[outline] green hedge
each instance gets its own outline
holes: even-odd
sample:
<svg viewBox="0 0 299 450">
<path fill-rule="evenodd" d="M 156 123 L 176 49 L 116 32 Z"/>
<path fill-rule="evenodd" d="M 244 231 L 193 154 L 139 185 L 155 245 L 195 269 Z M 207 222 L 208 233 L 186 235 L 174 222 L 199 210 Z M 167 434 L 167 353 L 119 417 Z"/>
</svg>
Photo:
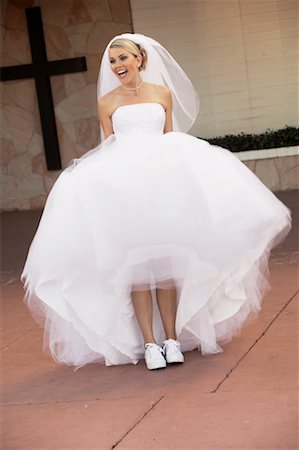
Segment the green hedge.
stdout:
<svg viewBox="0 0 299 450">
<path fill-rule="evenodd" d="M 253 150 L 273 148 L 286 147 L 299 145 L 299 127 L 285 126 L 285 128 L 273 131 L 269 129 L 265 132 L 261 134 L 249 134 L 241 133 L 237 135 L 226 135 L 222 137 L 211 138 L 205 139 L 211 144 L 226 148 L 233 152 Z"/>
</svg>

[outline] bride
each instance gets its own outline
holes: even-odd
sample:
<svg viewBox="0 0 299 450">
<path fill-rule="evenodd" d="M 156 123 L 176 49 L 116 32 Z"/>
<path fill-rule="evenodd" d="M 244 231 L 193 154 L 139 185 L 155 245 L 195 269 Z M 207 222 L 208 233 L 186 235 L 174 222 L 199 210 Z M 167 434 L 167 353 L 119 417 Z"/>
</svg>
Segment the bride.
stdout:
<svg viewBox="0 0 299 450">
<path fill-rule="evenodd" d="M 144 357 L 148 369 L 164 368 L 167 364 L 184 362 L 183 352 L 197 348 L 204 354 L 221 352 L 220 342 L 227 342 L 237 333 L 248 316 L 259 311 L 263 294 L 267 285 L 267 263 L 270 251 L 290 230 L 290 215 L 288 210 L 243 164 L 228 151 L 186 134 L 198 114 L 198 97 L 189 79 L 165 48 L 151 38 L 138 34 L 123 34 L 114 38 L 105 49 L 100 69 L 98 95 L 99 115 L 103 142 L 63 171 L 50 193 L 39 227 L 30 248 L 22 276 L 26 290 L 26 301 L 33 314 L 45 327 L 44 346 L 58 362 L 79 367 L 88 363 L 105 361 L 106 365 L 133 363 Z"/>
</svg>

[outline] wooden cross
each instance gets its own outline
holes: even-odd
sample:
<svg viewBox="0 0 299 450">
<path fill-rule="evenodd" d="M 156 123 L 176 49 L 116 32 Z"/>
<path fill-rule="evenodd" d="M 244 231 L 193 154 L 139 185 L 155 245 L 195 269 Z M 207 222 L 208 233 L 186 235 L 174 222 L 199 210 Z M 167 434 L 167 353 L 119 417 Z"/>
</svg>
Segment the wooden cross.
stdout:
<svg viewBox="0 0 299 450">
<path fill-rule="evenodd" d="M 0 77 L 1 81 L 34 78 L 35 82 L 43 134 L 44 145 L 48 170 L 56 170 L 61 169 L 61 162 L 57 132 L 54 112 L 54 108 L 50 80 L 50 76 L 85 71 L 87 70 L 86 61 L 85 57 L 72 58 L 62 60 L 48 61 L 46 51 L 40 7 L 26 8 L 26 16 L 32 59 L 32 63 L 23 65 L 4 67 L 0 69 Z"/>
</svg>

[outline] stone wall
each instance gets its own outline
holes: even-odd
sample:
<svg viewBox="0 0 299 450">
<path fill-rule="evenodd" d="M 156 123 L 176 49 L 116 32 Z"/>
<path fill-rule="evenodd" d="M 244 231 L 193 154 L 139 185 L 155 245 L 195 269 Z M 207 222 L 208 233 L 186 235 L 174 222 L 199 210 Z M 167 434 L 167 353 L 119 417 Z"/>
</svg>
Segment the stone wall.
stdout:
<svg viewBox="0 0 299 450">
<path fill-rule="evenodd" d="M 1 67 L 32 63 L 24 9 L 33 6 L 40 6 L 42 16 L 48 60 L 59 60 L 79 56 L 86 56 L 88 70 L 85 72 L 51 77 L 52 92 L 63 168 L 67 166 L 71 159 L 80 156 L 99 142 L 99 124 L 97 114 L 96 85 L 101 55 L 108 41 L 116 34 L 132 31 L 132 27 L 129 0 L 1 0 Z M 60 171 L 48 171 L 46 167 L 38 105 L 36 96 L 34 80 L 0 82 L 1 90 L 1 209 L 8 210 L 41 208 L 44 204 L 46 198 Z"/>
<path fill-rule="evenodd" d="M 294 190 L 299 188 L 299 156 L 294 155 L 292 156 L 288 156 L 271 158 L 254 160 L 247 160 L 243 162 L 270 190 L 275 191 Z"/>
</svg>

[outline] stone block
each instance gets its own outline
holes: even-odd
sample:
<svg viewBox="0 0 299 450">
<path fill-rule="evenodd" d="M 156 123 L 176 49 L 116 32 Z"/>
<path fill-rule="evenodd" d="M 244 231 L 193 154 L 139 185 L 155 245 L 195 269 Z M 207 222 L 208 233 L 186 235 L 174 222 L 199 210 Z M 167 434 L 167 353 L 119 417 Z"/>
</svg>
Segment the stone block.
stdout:
<svg viewBox="0 0 299 450">
<path fill-rule="evenodd" d="M 8 163 L 8 173 L 16 177 L 16 179 L 28 176 L 32 173 L 31 160 L 31 155 L 27 152 L 23 154 L 15 157 L 13 160 Z"/>
<path fill-rule="evenodd" d="M 10 0 L 7 4 L 6 14 L 5 21 L 6 26 L 11 29 L 22 30 L 26 31 L 27 29 L 26 18 L 23 9 L 17 7 L 17 6 L 13 5 L 11 1 Z"/>
<path fill-rule="evenodd" d="M 86 49 L 88 54 L 93 54 L 98 55 L 102 54 L 106 46 L 111 39 L 116 35 L 127 32 L 130 32 L 131 27 L 126 24 L 120 23 L 110 22 L 104 21 L 102 22 L 96 22 L 93 27 L 93 28 L 88 37 L 87 41 L 87 45 Z"/>
<path fill-rule="evenodd" d="M 78 144 L 74 143 L 70 138 L 68 134 L 64 130 L 62 124 L 58 122 L 57 126 L 59 138 L 60 146 L 60 151 L 62 163 L 62 167 L 64 168 L 68 166 L 72 160 L 73 159 L 81 156 L 85 151 L 84 149 L 80 148 Z"/>
<path fill-rule="evenodd" d="M 8 126 L 8 122 L 5 115 L 3 110 L 0 110 L 0 136 L 5 139 L 12 139 Z"/>
<path fill-rule="evenodd" d="M 275 159 L 275 164 L 279 173 L 282 174 L 291 170 L 295 167 L 299 165 L 299 156 L 297 155 L 293 155 L 295 156 L 285 156 L 278 158 Z M 291 147 L 288 148 L 291 149 Z"/>
<path fill-rule="evenodd" d="M 87 84 L 92 84 L 97 83 L 98 76 L 102 54 L 100 53 L 96 55 L 89 55 L 87 54 L 86 56 L 88 71 L 84 72 L 83 75 L 85 80 Z M 95 91 L 95 95 L 96 97 L 96 93 Z"/>
<path fill-rule="evenodd" d="M 61 122 L 70 122 L 85 118 L 91 117 L 97 115 L 96 92 L 96 85 L 89 85 L 75 92 L 64 100 L 59 104 L 55 108 L 57 116 Z"/>
<path fill-rule="evenodd" d="M 0 182 L 1 190 L 0 188 L 1 198 L 1 203 L 4 202 L 7 204 L 10 201 L 8 200 L 17 196 L 17 192 L 18 182 L 17 178 L 9 174 L 5 174 L 1 176 Z"/>
<path fill-rule="evenodd" d="M 67 35 L 63 28 L 53 25 L 49 25 L 45 24 L 44 27 L 45 40 L 46 44 L 47 54 L 49 60 L 54 59 L 67 58 L 71 56 L 71 46 Z"/>
<path fill-rule="evenodd" d="M 67 75 L 57 75 L 59 76 L 51 77 L 51 84 L 53 99 L 54 104 L 58 104 L 62 101 L 67 97 L 67 94 L 65 84 L 65 76 Z"/>
<path fill-rule="evenodd" d="M 86 86 L 86 81 L 82 73 L 75 73 L 71 74 L 66 74 L 64 77 L 65 85 L 65 89 L 67 96 L 68 96 Z"/>
<path fill-rule="evenodd" d="M 108 4 L 108 0 L 84 0 L 84 2 L 90 14 L 94 21 L 107 21 L 112 20 L 111 12 Z"/>
<path fill-rule="evenodd" d="M 49 1 L 43 1 L 42 6 L 42 15 L 43 23 L 53 25 L 64 27 L 67 25 L 70 12 L 72 5 L 72 1 L 60 1 L 58 7 L 53 6 L 53 2 L 48 0 Z"/>
<path fill-rule="evenodd" d="M 11 106 L 15 104 L 11 97 L 8 95 L 7 91 L 7 87 L 10 83 L 14 83 L 12 82 L 7 82 L 3 83 L 4 82 L 0 83 L 0 93 L 1 103 L 1 107 L 5 105 L 9 105 Z"/>
<path fill-rule="evenodd" d="M 32 173 L 37 173 L 43 175 L 47 170 L 46 161 L 44 153 L 41 153 L 37 155 L 33 157 L 32 156 L 31 163 L 32 169 Z"/>
<path fill-rule="evenodd" d="M 55 170 L 54 175 L 48 176 L 50 175 L 45 175 L 43 179 L 44 181 L 44 188 L 46 193 L 49 194 L 57 178 L 58 178 L 59 172 L 56 171 Z"/>
<path fill-rule="evenodd" d="M 78 53 L 79 54 L 85 54 L 86 50 L 87 35 L 85 34 L 71 34 L 73 35 L 69 35 L 69 40 L 74 54 Z"/>
<path fill-rule="evenodd" d="M 44 207 L 46 200 L 46 195 L 40 195 L 42 196 L 38 196 L 30 200 L 30 209 L 34 210 L 35 209 L 42 209 Z"/>
<path fill-rule="evenodd" d="M 250 160 L 248 161 L 244 161 L 243 163 L 254 173 L 255 173 L 256 161 L 257 160 Z"/>
<path fill-rule="evenodd" d="M 276 158 L 275 161 L 276 169 L 280 175 L 281 185 L 281 190 L 292 189 L 299 189 L 299 156 L 286 156 L 288 157 Z"/>
<path fill-rule="evenodd" d="M 31 199 L 40 195 L 45 194 L 43 183 L 43 177 L 37 174 L 33 174 L 18 180 L 18 188 L 19 198 L 22 199 Z"/>
<path fill-rule="evenodd" d="M 13 140 L 9 139 L 1 138 L 0 140 L 1 154 L 0 152 L 1 158 L 1 165 L 5 166 L 16 157 L 16 151 L 14 147 Z"/>
<path fill-rule="evenodd" d="M 94 147 L 99 143 L 100 139 L 100 127 L 99 120 L 93 116 L 92 118 L 82 119 L 75 122 L 76 142 L 81 146 L 88 150 Z"/>
<path fill-rule="evenodd" d="M 68 36 L 74 34 L 89 34 L 94 25 L 91 21 L 90 23 L 86 23 L 73 25 L 68 25 L 65 27 L 64 28 Z"/>
<path fill-rule="evenodd" d="M 68 24 L 72 25 L 82 23 L 87 23 L 92 22 L 92 18 L 89 13 L 87 8 L 82 0 L 73 0 L 73 1 L 69 17 Z"/>
<path fill-rule="evenodd" d="M 0 165 L 0 176 L 5 175 L 3 174 L 8 174 L 7 166 L 3 166 L 1 167 Z"/>
<path fill-rule="evenodd" d="M 31 139 L 33 130 L 33 114 L 23 109 L 16 106 L 5 106 L 3 109 L 7 123 L 7 130 L 9 135 L 13 137 L 14 145 L 17 153 L 19 154 L 23 153 L 28 149 L 29 143 Z"/>
<path fill-rule="evenodd" d="M 1 67 L 12 66 L 10 65 L 15 65 L 19 64 L 19 61 L 11 55 L 9 54 L 7 54 L 3 44 L 4 40 L 2 42 L 2 46 L 1 50 L 6 53 L 1 53 L 0 54 L 0 61 Z M 28 63 L 30 62 L 29 60 Z"/>
<path fill-rule="evenodd" d="M 43 151 L 44 147 L 43 143 L 43 139 L 41 135 L 37 133 L 34 133 L 32 137 L 31 141 L 29 145 L 29 150 L 30 154 L 34 156 L 39 154 Z"/>
<path fill-rule="evenodd" d="M 9 55 L 13 55 L 13 58 L 20 63 L 31 63 L 31 55 L 28 35 L 27 31 L 7 29 L 4 42 L 4 51 Z"/>
<path fill-rule="evenodd" d="M 0 208 L 0 210 L 5 211 L 26 210 L 30 210 L 30 201 L 31 200 L 22 198 L 19 193 L 18 197 L 6 198 L 1 199 Z"/>
<path fill-rule="evenodd" d="M 256 163 L 255 173 L 258 177 L 270 190 L 275 191 L 280 190 L 281 188 L 280 177 L 273 159 L 268 159 L 266 160 L 257 160 Z"/>
<path fill-rule="evenodd" d="M 36 105 L 34 111 L 34 132 L 40 135 L 43 135 L 42 130 L 40 118 L 39 108 L 37 103 L 36 101 Z"/>
<path fill-rule="evenodd" d="M 112 15 L 112 20 L 116 22 L 128 24 L 131 24 L 131 20 L 130 5 L 129 0 L 108 0 L 110 8 Z"/>
<path fill-rule="evenodd" d="M 70 123 L 63 123 L 62 125 L 64 130 L 68 135 L 69 137 L 72 141 L 76 141 L 76 137 L 75 126 L 73 122 L 68 122 Z"/>
<path fill-rule="evenodd" d="M 7 96 L 11 99 L 14 104 L 26 110 L 26 111 L 33 112 L 36 101 L 36 97 L 35 84 L 33 79 L 29 79 L 27 80 L 19 80 L 12 82 L 6 83 L 5 88 Z"/>
</svg>

